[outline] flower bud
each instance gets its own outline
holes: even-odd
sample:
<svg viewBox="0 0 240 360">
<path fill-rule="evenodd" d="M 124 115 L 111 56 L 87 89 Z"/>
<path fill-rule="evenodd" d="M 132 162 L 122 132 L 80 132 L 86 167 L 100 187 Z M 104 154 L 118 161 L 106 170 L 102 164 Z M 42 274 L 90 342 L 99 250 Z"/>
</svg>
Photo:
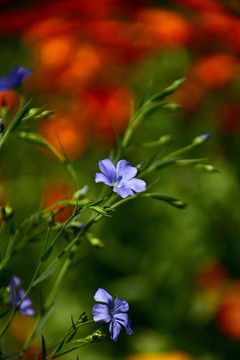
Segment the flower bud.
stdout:
<svg viewBox="0 0 240 360">
<path fill-rule="evenodd" d="M 88 190 L 88 186 L 86 184 L 84 187 L 78 190 L 74 193 L 73 198 L 75 200 L 77 200 L 81 198 L 86 194 Z"/>
<path fill-rule="evenodd" d="M 208 133 L 206 134 L 205 134 L 198 136 L 193 140 L 192 144 L 196 146 L 200 145 L 206 141 L 210 136 L 210 134 Z"/>
<path fill-rule="evenodd" d="M 8 205 L 4 206 L 1 209 L 1 216 L 3 220 L 7 220 L 11 218 L 12 218 L 12 217 L 14 214 L 14 209 L 12 208 Z"/>
</svg>

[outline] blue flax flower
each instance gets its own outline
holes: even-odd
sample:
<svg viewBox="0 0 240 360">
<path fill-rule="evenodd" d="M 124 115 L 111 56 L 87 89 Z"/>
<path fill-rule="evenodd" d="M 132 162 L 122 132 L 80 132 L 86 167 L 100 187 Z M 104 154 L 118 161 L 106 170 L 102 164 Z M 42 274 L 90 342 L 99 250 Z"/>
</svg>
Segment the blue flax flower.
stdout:
<svg viewBox="0 0 240 360">
<path fill-rule="evenodd" d="M 26 291 L 22 289 L 20 289 L 21 282 L 19 278 L 15 276 L 13 276 L 10 281 L 8 285 L 10 291 L 9 296 L 9 303 L 13 306 L 19 306 L 20 303 L 22 299 L 25 295 Z M 34 310 L 31 308 L 32 304 L 31 298 L 27 297 L 26 297 L 21 304 L 19 308 L 20 312 L 25 315 L 32 316 L 35 314 Z"/>
<path fill-rule="evenodd" d="M 131 166 L 128 161 L 124 160 L 119 160 L 115 168 L 110 159 L 99 160 L 99 167 L 102 173 L 96 173 L 95 178 L 95 183 L 102 182 L 106 184 L 106 185 L 113 186 L 113 191 L 119 194 L 123 199 L 130 195 L 133 197 L 134 193 L 133 191 L 137 192 L 146 191 L 146 182 L 140 179 L 134 178 L 137 173 L 137 168 Z"/>
<path fill-rule="evenodd" d="M 131 335 L 133 331 L 131 330 L 130 325 L 130 321 L 127 313 L 126 313 L 129 309 L 129 304 L 125 301 L 121 301 L 117 296 L 113 304 L 113 297 L 109 293 L 100 287 L 95 294 L 94 299 L 100 303 L 93 306 L 92 314 L 93 318 L 96 323 L 109 323 L 110 338 L 115 341 L 117 341 L 119 334 L 121 330 L 121 325 L 124 326 L 128 335 Z"/>
<path fill-rule="evenodd" d="M 25 79 L 30 75 L 32 74 L 33 70 L 31 69 L 24 69 L 23 66 L 18 66 L 10 71 L 7 76 L 4 76 L 0 77 L 0 91 L 5 91 L 11 89 L 13 89 L 20 86 Z"/>
</svg>

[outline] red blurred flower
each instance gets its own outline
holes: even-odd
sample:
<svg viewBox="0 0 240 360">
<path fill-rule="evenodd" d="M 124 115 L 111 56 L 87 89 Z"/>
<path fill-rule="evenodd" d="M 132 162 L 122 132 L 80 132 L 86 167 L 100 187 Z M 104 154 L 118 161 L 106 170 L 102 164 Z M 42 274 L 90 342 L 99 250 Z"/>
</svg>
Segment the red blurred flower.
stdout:
<svg viewBox="0 0 240 360">
<path fill-rule="evenodd" d="M 88 143 L 88 138 L 85 127 L 80 121 L 81 117 L 80 115 L 72 114 L 71 113 L 66 115 L 65 114 L 61 114 L 53 118 L 48 119 L 40 123 L 40 131 L 45 138 L 63 155 L 65 150 L 68 157 L 74 159 L 80 155 L 84 152 Z"/>
<path fill-rule="evenodd" d="M 224 9 L 223 5 L 218 2 L 219 1 L 213 0 L 172 0 L 173 3 L 179 5 L 186 7 L 190 9 L 198 11 L 217 12 L 223 11 Z"/>
<path fill-rule="evenodd" d="M 240 130 L 240 106 L 238 102 L 237 101 L 235 102 L 231 102 L 223 105 L 219 112 L 219 120 L 220 118 L 219 125 L 221 130 L 225 133 L 231 133 Z"/>
<path fill-rule="evenodd" d="M 0 91 L 0 109 L 2 105 L 3 106 L 6 106 L 7 110 L 14 113 L 19 109 L 20 103 L 20 95 L 13 90 L 9 90 L 5 91 Z"/>
<path fill-rule="evenodd" d="M 236 57 L 232 55 L 228 54 L 220 53 L 215 53 L 217 54 L 212 54 L 204 57 L 200 59 L 193 65 L 192 70 L 193 77 L 201 84 L 202 84 L 207 88 L 215 88 L 220 87 L 227 83 L 228 81 L 232 80 L 235 75 L 238 68 L 238 61 Z"/>
<path fill-rule="evenodd" d="M 200 83 L 189 78 L 189 81 L 188 78 L 184 84 L 178 90 L 174 95 L 178 104 L 179 104 L 184 111 L 191 113 L 199 109 L 199 107 L 201 104 L 202 98 L 204 94 L 204 87 Z"/>
<path fill-rule="evenodd" d="M 129 89 L 120 87 L 119 88 L 111 86 L 105 87 L 99 87 L 98 88 L 90 89 L 80 95 L 81 102 L 86 112 L 86 116 L 85 120 L 88 124 L 90 131 L 94 131 L 98 138 L 103 141 L 112 142 L 115 138 L 115 133 L 114 126 L 122 134 L 128 122 L 130 114 L 130 104 L 132 95 Z"/>
<path fill-rule="evenodd" d="M 173 12 L 164 10 L 157 8 L 147 8 L 138 10 L 135 17 L 137 22 L 139 22 L 144 25 L 145 33 L 149 36 L 150 42 L 153 40 L 155 41 L 155 45 L 159 48 L 169 47 L 174 46 L 181 44 L 186 44 L 190 40 L 191 34 L 191 26 L 186 19 L 183 18 L 180 14 Z"/>
<path fill-rule="evenodd" d="M 218 311 L 216 321 L 217 321 L 217 325 L 220 331 L 227 336 L 235 340 L 240 341 L 240 284 L 238 283 L 227 290 L 222 298 Z"/>
<path fill-rule="evenodd" d="M 227 271 L 225 267 L 221 263 L 217 262 L 213 262 L 205 266 L 199 270 L 196 276 L 196 280 L 197 286 L 204 290 L 211 290 L 216 289 L 214 290 L 220 289 L 224 287 L 226 282 L 229 278 L 229 276 Z"/>
<path fill-rule="evenodd" d="M 19 340 L 24 343 L 27 340 L 31 333 L 34 329 L 34 327 L 36 320 L 34 317 L 29 317 L 31 316 L 24 315 L 19 312 L 18 312 L 14 315 L 13 319 L 10 324 L 10 329 L 13 335 Z"/>
<path fill-rule="evenodd" d="M 51 179 L 47 184 L 44 190 L 43 195 L 43 209 L 45 209 L 49 207 L 59 200 L 61 200 L 69 198 L 69 193 L 73 190 L 71 186 L 68 182 L 60 181 L 57 179 Z M 54 216 L 54 220 L 58 222 L 62 222 L 67 220 L 72 214 L 74 209 L 72 206 L 66 207 L 63 205 L 57 205 L 52 208 L 49 212 L 57 210 L 59 210 L 59 212 Z"/>
</svg>

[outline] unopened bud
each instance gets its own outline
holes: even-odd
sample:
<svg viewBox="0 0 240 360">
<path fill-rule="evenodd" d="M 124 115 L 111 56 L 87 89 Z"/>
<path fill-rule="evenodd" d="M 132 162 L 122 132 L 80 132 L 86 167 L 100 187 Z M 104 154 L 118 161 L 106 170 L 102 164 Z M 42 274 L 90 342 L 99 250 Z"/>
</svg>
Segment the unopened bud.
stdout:
<svg viewBox="0 0 240 360">
<path fill-rule="evenodd" d="M 174 102 L 169 102 L 164 104 L 160 107 L 163 109 L 170 110 L 178 110 L 180 107 L 180 105 Z"/>
<path fill-rule="evenodd" d="M 164 145 L 168 143 L 172 138 L 172 136 L 170 135 L 163 135 L 165 136 L 161 136 L 158 142 L 160 143 L 158 144 Z"/>
<path fill-rule="evenodd" d="M 208 165 L 202 164 L 198 164 L 197 163 L 196 168 L 203 170 L 205 170 L 207 172 L 219 172 L 215 167 L 209 164 Z"/>
<path fill-rule="evenodd" d="M 97 330 L 96 332 L 92 334 L 92 340 L 95 341 L 100 341 L 104 339 L 106 335 L 106 334 L 101 331 L 102 330 Z"/>
<path fill-rule="evenodd" d="M 12 218 L 12 217 L 14 214 L 14 209 L 8 205 L 4 206 L 1 209 L 1 216 L 3 220 L 7 220 L 11 218 Z"/>
<path fill-rule="evenodd" d="M 210 136 L 210 134 L 208 133 L 206 134 L 205 134 L 198 136 L 194 139 L 192 144 L 198 146 L 196 145 L 200 145 L 206 141 Z"/>
<path fill-rule="evenodd" d="M 39 108 L 31 108 L 28 113 L 28 115 L 32 117 L 36 115 L 39 111 Z"/>
<path fill-rule="evenodd" d="M 41 115 L 43 118 L 47 118 L 53 116 L 54 114 L 54 112 L 50 110 L 46 110 L 42 112 Z"/>
<path fill-rule="evenodd" d="M 74 193 L 73 198 L 75 200 L 77 200 L 81 198 L 86 194 L 88 190 L 88 186 L 86 184 L 84 187 L 78 190 Z"/>
</svg>

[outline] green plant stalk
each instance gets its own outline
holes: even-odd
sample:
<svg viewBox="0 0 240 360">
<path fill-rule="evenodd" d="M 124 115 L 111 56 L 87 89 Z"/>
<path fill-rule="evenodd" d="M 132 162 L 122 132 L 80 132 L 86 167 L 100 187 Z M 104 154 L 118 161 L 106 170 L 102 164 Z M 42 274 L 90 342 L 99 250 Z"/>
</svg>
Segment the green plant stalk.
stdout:
<svg viewBox="0 0 240 360">
<path fill-rule="evenodd" d="M 71 256 L 71 252 L 70 254 L 65 260 L 62 266 L 58 276 L 45 302 L 45 306 L 44 304 L 45 309 L 48 309 L 53 304 L 55 296 L 63 278 L 67 271 L 72 259 Z"/>
<path fill-rule="evenodd" d="M 196 147 L 196 144 L 192 144 L 188 145 L 182 148 L 171 153 L 164 157 L 165 158 L 171 157 L 175 157 L 183 154 L 190 151 Z"/>
<path fill-rule="evenodd" d="M 54 300 L 55 295 L 66 272 L 71 261 L 69 258 L 67 258 L 64 263 L 58 276 L 56 281 L 55 282 L 53 287 L 50 292 L 44 305 L 45 310 L 46 309 L 50 308 Z M 22 349 L 19 355 L 18 360 L 21 360 L 28 347 L 28 346 L 34 338 L 35 336 L 35 331 L 40 322 L 41 318 L 38 318 L 30 335 L 24 344 Z"/>
<path fill-rule="evenodd" d="M 80 327 L 86 324 L 94 322 L 94 320 L 89 320 L 83 323 L 75 324 L 73 325 L 75 325 L 74 329 L 73 326 L 69 329 L 65 335 L 54 345 L 49 348 L 55 347 L 55 348 L 52 352 L 48 357 L 47 359 L 50 360 L 55 357 L 53 356 L 64 346 L 64 342 L 66 338 L 70 335 L 72 331 L 74 331 Z M 62 346 L 59 348 L 60 344 Z"/>
<path fill-rule="evenodd" d="M 9 129 L 9 125 L 5 132 L 3 136 L 1 133 L 2 137 L 1 135 L 0 148 L 0 152 L 1 150 L 3 145 L 6 141 L 11 131 L 11 129 Z M 20 98 L 20 104 L 18 112 L 19 110 L 20 112 L 25 102 L 24 98 L 23 97 L 22 95 Z M 5 112 L 4 117 L 4 119 L 7 114 L 7 112 Z"/>
</svg>

